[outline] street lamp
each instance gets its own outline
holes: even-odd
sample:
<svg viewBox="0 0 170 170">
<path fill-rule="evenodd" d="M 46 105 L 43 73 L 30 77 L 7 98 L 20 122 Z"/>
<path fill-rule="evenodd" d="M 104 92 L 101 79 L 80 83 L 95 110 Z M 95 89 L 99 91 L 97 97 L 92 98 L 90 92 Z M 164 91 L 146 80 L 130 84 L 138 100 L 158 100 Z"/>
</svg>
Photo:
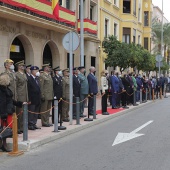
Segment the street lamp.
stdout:
<svg viewBox="0 0 170 170">
<path fill-rule="evenodd" d="M 163 51 L 163 0 L 162 1 L 162 22 L 161 35 L 161 50 L 162 58 L 164 56 Z M 159 78 L 160 76 L 160 60 L 159 62 Z"/>
<path fill-rule="evenodd" d="M 80 0 L 80 49 L 81 53 L 80 58 L 80 66 L 84 66 L 84 3 L 83 5 L 84 1 L 83 3 L 84 0 Z"/>
</svg>

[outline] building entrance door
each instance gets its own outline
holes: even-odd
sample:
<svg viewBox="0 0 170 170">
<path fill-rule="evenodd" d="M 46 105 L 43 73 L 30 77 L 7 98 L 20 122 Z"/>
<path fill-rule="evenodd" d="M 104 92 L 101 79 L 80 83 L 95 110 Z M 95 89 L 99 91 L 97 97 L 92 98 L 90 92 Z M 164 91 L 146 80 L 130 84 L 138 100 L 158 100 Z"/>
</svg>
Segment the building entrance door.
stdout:
<svg viewBox="0 0 170 170">
<path fill-rule="evenodd" d="M 43 56 L 43 64 L 48 64 L 49 62 L 51 67 L 53 63 L 52 62 L 52 53 L 49 45 L 47 43 L 44 49 Z"/>
<path fill-rule="evenodd" d="M 25 53 L 24 48 L 22 43 L 18 37 L 17 37 L 13 40 L 10 50 L 10 59 L 14 61 L 14 63 L 16 63 L 23 60 L 25 61 Z"/>
</svg>

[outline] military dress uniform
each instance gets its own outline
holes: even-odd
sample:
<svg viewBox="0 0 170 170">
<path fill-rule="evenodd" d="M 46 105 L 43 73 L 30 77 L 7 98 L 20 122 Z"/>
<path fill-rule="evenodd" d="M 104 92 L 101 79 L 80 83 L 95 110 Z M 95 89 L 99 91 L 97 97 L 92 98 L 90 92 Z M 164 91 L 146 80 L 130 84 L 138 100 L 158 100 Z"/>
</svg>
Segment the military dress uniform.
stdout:
<svg viewBox="0 0 170 170">
<path fill-rule="evenodd" d="M 7 74 L 8 75 L 10 79 L 10 83 L 8 87 L 12 92 L 13 94 L 13 99 L 16 100 L 17 100 L 16 84 L 16 77 L 14 72 L 7 70 L 6 70 L 1 74 Z M 9 59 L 6 59 L 4 63 L 9 63 L 7 62 L 11 63 L 14 63 L 13 60 Z"/>
<path fill-rule="evenodd" d="M 41 74 L 40 78 L 40 82 L 41 96 L 42 101 L 41 103 L 41 107 L 40 111 L 46 113 L 41 114 L 42 127 L 43 126 L 48 127 L 52 124 L 49 123 L 50 111 L 46 112 L 48 110 L 52 107 L 53 93 L 53 81 L 51 75 L 45 72 L 45 71 Z"/>
<path fill-rule="evenodd" d="M 73 103 L 75 103 L 76 103 L 76 97 L 79 97 L 80 99 L 80 90 L 81 86 L 80 81 L 78 75 L 74 74 L 73 77 Z M 76 105 L 74 104 L 73 107 L 73 119 L 76 119 Z M 76 68 L 72 69 L 75 70 L 79 70 Z"/>
<path fill-rule="evenodd" d="M 62 84 L 63 91 L 63 95 L 62 95 L 64 100 L 67 100 L 65 101 L 69 102 L 69 94 L 70 96 L 69 88 L 70 84 L 69 82 L 69 78 L 68 76 L 64 76 L 62 79 L 63 83 Z M 69 111 L 69 103 L 64 102 L 63 101 L 62 108 L 62 120 L 65 121 L 69 121 L 69 113 L 68 115 Z M 63 69 L 63 73 L 65 71 L 69 72 L 68 68 L 67 70 L 66 68 L 64 71 Z"/>
<path fill-rule="evenodd" d="M 16 75 L 16 86 L 17 96 L 17 100 L 23 102 L 28 102 L 28 96 L 27 83 L 27 79 L 26 74 L 21 72 L 17 71 L 15 75 Z M 22 108 L 18 108 L 17 106 L 16 111 L 16 112 L 18 116 L 18 131 L 22 131 L 21 132 L 23 131 L 23 114 L 21 114 Z M 24 61 L 21 61 L 17 63 L 14 65 L 19 66 L 24 65 Z"/>
<path fill-rule="evenodd" d="M 55 96 L 58 101 L 59 101 L 63 94 L 62 81 L 63 81 L 61 76 L 57 75 L 56 74 L 53 78 L 53 84 L 54 98 Z M 62 114 L 62 102 L 61 100 L 58 104 L 58 112 L 61 117 Z M 61 68 L 57 67 L 52 70 L 56 71 L 60 71 L 60 69 Z M 53 124 L 54 122 L 54 110 L 53 108 L 52 119 Z"/>
<path fill-rule="evenodd" d="M 81 73 L 78 75 L 80 82 L 81 86 L 80 91 L 80 101 L 82 101 L 88 96 L 89 88 L 88 81 L 86 77 L 86 76 Z M 80 105 L 80 117 L 84 117 L 83 112 L 84 114 L 84 108 L 85 102 L 81 102 Z M 83 68 L 85 67 L 80 67 L 78 68 L 79 70 Z"/>
<path fill-rule="evenodd" d="M 31 76 L 31 74 L 27 72 L 26 73 L 27 79 L 28 81 Z M 32 65 L 28 65 L 27 64 L 26 69 L 30 69 Z"/>
</svg>

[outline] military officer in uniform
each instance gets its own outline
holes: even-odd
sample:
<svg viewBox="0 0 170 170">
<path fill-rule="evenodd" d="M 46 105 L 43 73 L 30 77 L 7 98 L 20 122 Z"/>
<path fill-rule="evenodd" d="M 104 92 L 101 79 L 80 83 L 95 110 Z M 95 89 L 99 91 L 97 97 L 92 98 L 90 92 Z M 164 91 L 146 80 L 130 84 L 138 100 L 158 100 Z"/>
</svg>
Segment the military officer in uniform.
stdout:
<svg viewBox="0 0 170 170">
<path fill-rule="evenodd" d="M 58 100 L 59 102 L 60 98 L 62 98 L 63 93 L 62 89 L 63 91 L 62 86 L 62 72 L 59 66 L 53 69 L 54 70 L 54 74 L 55 74 L 53 78 L 53 84 L 54 98 Z M 58 104 L 58 111 L 60 112 L 58 112 L 61 117 L 62 113 L 62 102 L 61 100 Z M 54 110 L 53 108 L 52 117 L 52 123 L 54 123 Z"/>
<path fill-rule="evenodd" d="M 20 61 L 15 64 L 18 70 L 15 75 L 16 75 L 16 86 L 17 96 L 17 100 L 23 102 L 28 102 L 28 97 L 27 82 L 27 78 L 25 73 L 24 72 L 25 66 L 24 61 Z M 18 132 L 19 134 L 23 132 L 23 114 L 21 114 L 22 108 L 18 108 L 17 106 L 16 111 L 16 112 L 18 116 Z"/>
<path fill-rule="evenodd" d="M 79 71 L 78 68 L 74 68 L 73 71 L 73 75 L 74 73 L 73 78 L 73 103 L 75 103 L 76 103 L 76 97 L 80 97 L 80 90 L 81 86 L 80 81 L 78 75 Z M 73 107 L 73 119 L 76 119 L 76 105 L 74 104 Z"/>
<path fill-rule="evenodd" d="M 84 76 L 85 72 L 85 68 L 84 67 L 80 67 L 78 68 L 80 72 L 79 72 L 78 76 L 80 81 L 81 86 L 80 93 L 80 101 L 83 101 L 88 95 L 89 88 L 88 81 L 85 75 Z M 86 117 L 84 114 L 83 116 L 84 112 L 85 102 L 81 102 L 80 105 L 80 117 Z"/>
<path fill-rule="evenodd" d="M 14 65 L 12 64 L 14 64 L 13 60 L 9 59 L 7 59 L 4 61 L 4 65 L 5 69 L 4 73 L 1 74 L 8 74 L 9 78 L 10 78 L 10 82 L 9 86 L 8 86 L 11 91 L 12 91 L 13 95 L 13 99 L 16 100 L 17 100 L 16 84 L 16 77 L 14 71 Z"/>
<path fill-rule="evenodd" d="M 29 79 L 31 75 L 31 73 L 30 69 L 32 65 L 27 65 L 26 68 L 25 72 L 26 72 L 27 79 Z"/>
<path fill-rule="evenodd" d="M 67 101 L 67 102 L 63 102 L 62 107 L 62 121 L 67 122 L 69 122 L 69 113 L 68 115 L 69 111 L 69 103 L 66 103 L 69 102 L 69 93 L 70 95 L 69 88 L 69 84 L 70 86 L 69 81 L 69 69 L 65 69 L 64 71 L 63 69 L 63 79 L 62 79 L 63 81 L 62 86 L 63 90 L 63 94 L 62 97 L 63 95 L 63 100 Z"/>
<path fill-rule="evenodd" d="M 40 78 L 41 100 L 41 107 L 40 111 L 46 113 L 41 114 L 41 119 L 43 128 L 44 127 L 49 127 L 53 125 L 49 123 L 50 111 L 46 112 L 48 110 L 52 107 L 53 93 L 53 82 L 52 78 L 50 74 L 51 68 L 50 70 L 50 66 L 49 64 L 45 64 L 42 66 L 44 71 L 41 75 Z"/>
</svg>

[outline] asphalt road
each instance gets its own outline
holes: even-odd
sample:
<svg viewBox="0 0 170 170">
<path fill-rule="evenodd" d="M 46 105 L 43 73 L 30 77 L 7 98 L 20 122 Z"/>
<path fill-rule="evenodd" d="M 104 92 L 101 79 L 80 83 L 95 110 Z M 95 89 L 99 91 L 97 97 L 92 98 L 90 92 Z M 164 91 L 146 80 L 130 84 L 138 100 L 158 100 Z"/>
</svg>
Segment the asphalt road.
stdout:
<svg viewBox="0 0 170 170">
<path fill-rule="evenodd" d="M 68 136 L 54 142 L 45 145 L 37 149 L 17 158 L 12 158 L 4 155 L 0 157 L 0 170 L 76 170 L 170 170 L 170 98 L 168 98 L 151 104 L 144 107 L 123 115 L 101 124 Z M 145 135 L 114 146 L 112 144 L 119 132 L 129 133 L 144 124 L 152 119 L 153 122 L 138 132 Z"/>
</svg>

